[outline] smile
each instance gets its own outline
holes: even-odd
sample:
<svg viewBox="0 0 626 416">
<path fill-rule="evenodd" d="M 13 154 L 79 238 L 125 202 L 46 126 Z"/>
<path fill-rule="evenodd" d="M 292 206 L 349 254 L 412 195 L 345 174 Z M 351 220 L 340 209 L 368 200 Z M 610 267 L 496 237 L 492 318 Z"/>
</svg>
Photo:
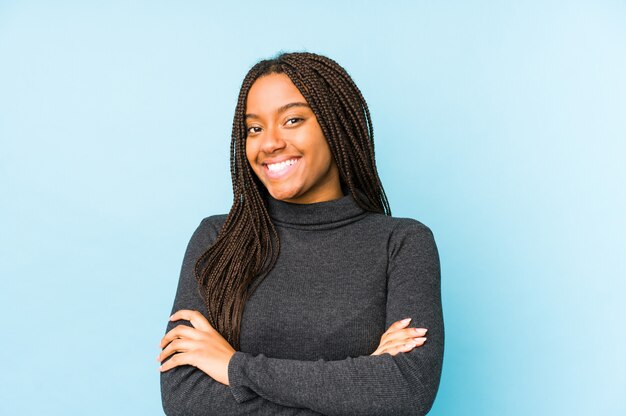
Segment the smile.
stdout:
<svg viewBox="0 0 626 416">
<path fill-rule="evenodd" d="M 264 164 L 265 170 L 267 176 L 273 179 L 281 177 L 285 175 L 291 171 L 293 167 L 299 160 L 298 158 L 295 158 L 287 160 L 281 162 L 269 164 Z"/>
</svg>

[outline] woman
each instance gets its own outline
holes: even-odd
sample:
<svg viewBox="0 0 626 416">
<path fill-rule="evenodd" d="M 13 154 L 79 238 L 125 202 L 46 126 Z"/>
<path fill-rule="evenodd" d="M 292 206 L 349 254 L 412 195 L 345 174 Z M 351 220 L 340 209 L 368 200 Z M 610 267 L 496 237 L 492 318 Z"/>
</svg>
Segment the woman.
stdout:
<svg viewBox="0 0 626 416">
<path fill-rule="evenodd" d="M 255 64 L 243 81 L 235 113 L 231 146 L 231 172 L 235 199 L 229 214 L 204 219 L 191 239 L 186 252 L 168 331 L 161 342 L 161 385 L 164 410 L 168 415 L 253 414 L 392 414 L 426 414 L 431 407 L 438 388 L 442 364 L 444 336 L 440 294 L 440 274 L 438 252 L 430 229 L 416 220 L 391 217 L 389 206 L 375 166 L 372 124 L 366 102 L 347 72 L 331 59 L 311 53 L 288 53 Z"/>
</svg>

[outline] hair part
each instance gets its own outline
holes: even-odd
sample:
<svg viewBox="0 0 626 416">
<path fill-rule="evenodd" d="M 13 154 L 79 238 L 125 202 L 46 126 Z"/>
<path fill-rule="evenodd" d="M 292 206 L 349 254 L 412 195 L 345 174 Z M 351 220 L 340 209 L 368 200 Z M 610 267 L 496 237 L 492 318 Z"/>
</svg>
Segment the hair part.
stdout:
<svg viewBox="0 0 626 416">
<path fill-rule="evenodd" d="M 280 249 L 278 234 L 267 210 L 267 190 L 250 167 L 246 157 L 246 143 L 247 132 L 245 120 L 246 102 L 250 88 L 259 77 L 275 73 L 285 73 L 304 97 L 317 118 L 339 172 L 340 180 L 360 207 L 367 211 L 391 215 L 390 207 L 376 168 L 374 152 L 373 130 L 369 109 L 360 91 L 344 68 L 331 59 L 313 52 L 280 53 L 274 58 L 260 61 L 250 69 L 242 82 L 233 120 L 230 154 L 230 166 L 233 189 L 233 205 L 215 241 L 197 261 L 195 267 L 196 280 L 207 309 L 209 322 L 235 349 L 239 349 L 241 320 L 246 302 L 263 279 L 275 265 Z"/>
</svg>

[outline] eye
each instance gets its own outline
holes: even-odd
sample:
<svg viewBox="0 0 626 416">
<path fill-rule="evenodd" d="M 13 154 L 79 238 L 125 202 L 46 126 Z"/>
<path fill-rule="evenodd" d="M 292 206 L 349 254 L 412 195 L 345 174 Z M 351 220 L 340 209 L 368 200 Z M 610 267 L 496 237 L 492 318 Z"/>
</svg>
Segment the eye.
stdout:
<svg viewBox="0 0 626 416">
<path fill-rule="evenodd" d="M 293 125 L 298 123 L 302 121 L 303 119 L 298 117 L 288 118 L 285 124 L 288 125 Z"/>
<path fill-rule="evenodd" d="M 261 128 L 256 126 L 252 126 L 247 128 L 247 132 L 248 134 L 252 134 L 259 133 L 261 130 Z"/>
</svg>

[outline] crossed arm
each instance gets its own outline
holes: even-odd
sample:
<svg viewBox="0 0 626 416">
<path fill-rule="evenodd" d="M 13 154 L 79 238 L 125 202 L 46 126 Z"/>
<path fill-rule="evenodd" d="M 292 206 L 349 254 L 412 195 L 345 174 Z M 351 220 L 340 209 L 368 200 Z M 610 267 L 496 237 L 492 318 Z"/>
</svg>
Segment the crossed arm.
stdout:
<svg viewBox="0 0 626 416">
<path fill-rule="evenodd" d="M 235 351 L 210 325 L 201 312 L 204 308 L 195 288 L 190 258 L 196 258 L 191 242 L 186 254 L 172 317 L 161 345 L 164 349 L 158 357 L 162 364 L 162 394 L 164 409 L 168 415 L 255 414 L 425 414 L 431 407 L 438 388 L 443 352 L 443 325 L 440 296 L 438 255 L 432 234 L 424 225 L 416 226 L 391 251 L 388 286 L 387 321 L 389 328 L 382 336 L 379 347 L 370 356 L 352 357 L 335 361 L 303 361 L 274 358 Z M 428 341 L 424 343 L 424 331 L 408 328 L 409 322 L 399 319 L 411 317 L 415 326 L 428 329 Z"/>
</svg>

